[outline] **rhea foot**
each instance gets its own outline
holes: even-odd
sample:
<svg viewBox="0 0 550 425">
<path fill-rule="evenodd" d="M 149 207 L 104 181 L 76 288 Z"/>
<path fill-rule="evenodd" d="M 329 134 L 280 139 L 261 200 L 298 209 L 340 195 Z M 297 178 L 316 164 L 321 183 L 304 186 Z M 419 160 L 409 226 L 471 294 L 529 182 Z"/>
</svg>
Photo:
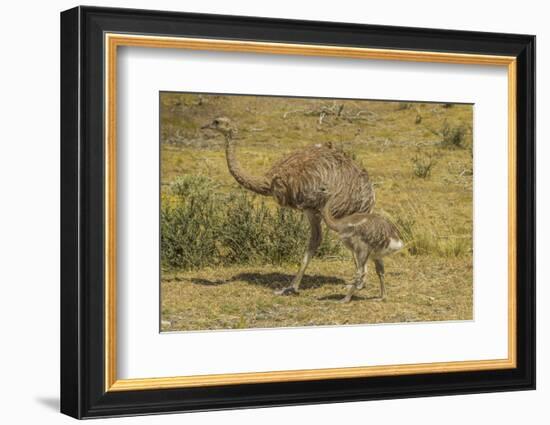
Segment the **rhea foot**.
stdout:
<svg viewBox="0 0 550 425">
<path fill-rule="evenodd" d="M 345 297 L 338 302 L 342 303 L 349 303 L 351 300 L 356 289 L 356 285 L 352 284 L 347 286 L 348 291 Z"/>
<path fill-rule="evenodd" d="M 293 287 L 291 285 L 290 287 L 286 287 L 280 290 L 276 290 L 275 293 L 277 295 L 295 295 L 299 294 L 299 291 Z"/>
</svg>

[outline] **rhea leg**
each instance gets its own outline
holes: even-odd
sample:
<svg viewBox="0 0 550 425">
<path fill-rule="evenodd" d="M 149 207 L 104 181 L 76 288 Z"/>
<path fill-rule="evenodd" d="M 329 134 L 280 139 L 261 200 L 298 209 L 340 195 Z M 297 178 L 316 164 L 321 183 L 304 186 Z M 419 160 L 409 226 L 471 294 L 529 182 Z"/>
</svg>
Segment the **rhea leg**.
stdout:
<svg viewBox="0 0 550 425">
<path fill-rule="evenodd" d="M 358 282 L 357 289 L 360 290 L 364 288 L 365 286 L 365 282 L 367 278 L 367 269 L 368 263 L 366 260 L 363 267 L 364 271 L 362 281 Z M 354 258 L 356 267 L 359 267 L 358 264 L 356 257 L 354 253 Z"/>
<path fill-rule="evenodd" d="M 341 301 L 342 303 L 346 303 L 350 302 L 356 290 L 362 287 L 364 280 L 366 276 L 367 268 L 367 262 L 369 254 L 366 252 L 359 252 L 354 255 L 356 262 L 356 274 L 354 279 L 351 284 L 347 285 L 347 289 L 348 291 L 345 297 Z"/>
<path fill-rule="evenodd" d="M 385 272 L 383 259 L 379 258 L 374 260 L 376 269 L 376 272 L 379 278 L 380 282 L 380 298 L 383 299 L 385 298 L 386 294 L 384 279 L 384 274 Z"/>
<path fill-rule="evenodd" d="M 294 278 L 290 286 L 276 292 L 277 294 L 282 295 L 297 293 L 303 277 L 309 263 L 315 254 L 322 241 L 321 216 L 317 212 L 310 210 L 306 210 L 305 213 L 309 221 L 311 234 L 307 249 L 302 261 L 301 266 L 297 274 Z"/>
</svg>

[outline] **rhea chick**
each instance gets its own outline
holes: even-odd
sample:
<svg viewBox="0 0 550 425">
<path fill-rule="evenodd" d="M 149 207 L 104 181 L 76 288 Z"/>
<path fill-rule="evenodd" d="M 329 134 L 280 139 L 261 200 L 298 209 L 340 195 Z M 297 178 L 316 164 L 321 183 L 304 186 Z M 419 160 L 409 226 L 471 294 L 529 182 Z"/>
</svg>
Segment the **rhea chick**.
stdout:
<svg viewBox="0 0 550 425">
<path fill-rule="evenodd" d="M 386 294 L 384 279 L 384 257 L 400 250 L 404 245 L 399 229 L 389 220 L 381 215 L 374 213 L 356 213 L 336 219 L 331 212 L 332 197 L 325 204 L 322 210 L 322 216 L 327 226 L 337 234 L 347 248 L 352 252 L 356 267 L 356 274 L 354 279 L 347 287 L 347 293 L 342 302 L 350 302 L 355 291 L 364 287 L 367 271 L 367 263 L 369 258 L 373 260 L 380 283 L 380 299 L 384 298 Z M 327 190 L 321 187 L 320 191 L 328 195 Z"/>
</svg>

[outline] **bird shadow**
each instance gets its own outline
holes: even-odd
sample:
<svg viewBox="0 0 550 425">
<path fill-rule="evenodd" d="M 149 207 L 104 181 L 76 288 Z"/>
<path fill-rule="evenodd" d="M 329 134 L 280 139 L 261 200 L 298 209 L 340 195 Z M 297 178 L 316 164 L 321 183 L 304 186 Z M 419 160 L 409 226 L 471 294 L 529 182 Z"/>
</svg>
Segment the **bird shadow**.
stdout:
<svg viewBox="0 0 550 425">
<path fill-rule="evenodd" d="M 382 301 L 385 300 L 378 295 L 358 295 L 356 292 L 352 297 L 351 301 Z M 335 294 L 331 294 L 327 295 L 317 298 L 317 300 L 322 301 L 340 301 L 344 299 L 345 295 L 341 293 L 337 293 Z"/>
<path fill-rule="evenodd" d="M 328 295 L 317 298 L 317 300 L 322 301 L 340 301 L 344 299 L 345 298 L 345 294 L 331 294 L 329 295 Z M 367 300 L 375 298 L 376 297 L 366 297 L 355 295 L 353 295 L 351 301 L 358 301 Z"/>
<path fill-rule="evenodd" d="M 236 281 L 243 281 L 253 285 L 257 285 L 269 288 L 274 290 L 281 289 L 288 286 L 294 277 L 293 275 L 282 273 L 273 272 L 269 273 L 240 273 L 228 279 L 222 280 L 218 279 L 214 280 L 199 278 L 192 278 L 191 282 L 195 284 L 206 286 L 217 286 L 230 283 Z M 308 289 L 317 288 L 328 284 L 335 285 L 342 285 L 346 282 L 343 279 L 331 276 L 319 275 L 308 275 L 303 277 L 301 285 L 301 289 Z"/>
</svg>

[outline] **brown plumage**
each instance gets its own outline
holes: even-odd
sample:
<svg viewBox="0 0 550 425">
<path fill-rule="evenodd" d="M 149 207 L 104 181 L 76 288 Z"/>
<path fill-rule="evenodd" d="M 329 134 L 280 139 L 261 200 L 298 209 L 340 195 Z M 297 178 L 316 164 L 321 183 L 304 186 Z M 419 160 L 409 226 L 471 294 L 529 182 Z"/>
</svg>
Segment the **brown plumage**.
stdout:
<svg viewBox="0 0 550 425">
<path fill-rule="evenodd" d="M 226 157 L 229 170 L 237 182 L 245 188 L 261 195 L 272 196 L 282 206 L 303 210 L 310 222 L 311 234 L 309 244 L 300 269 L 291 286 L 279 292 L 283 294 L 297 292 L 303 275 L 308 264 L 322 241 L 320 210 L 325 206 L 326 198 L 319 192 L 320 188 L 325 188 L 334 194 L 331 201 L 331 213 L 336 217 L 348 216 L 360 212 L 371 212 L 375 203 L 374 191 L 367 172 L 344 153 L 330 146 L 317 144 L 298 150 L 275 162 L 263 176 L 253 176 L 244 171 L 236 157 L 235 144 L 233 139 L 236 129 L 228 118 L 218 118 L 204 128 L 216 130 L 226 137 Z"/>
<path fill-rule="evenodd" d="M 378 214 L 372 213 L 357 213 L 338 219 L 332 216 L 331 211 L 332 199 L 323 187 L 319 191 L 326 194 L 328 201 L 322 211 L 323 218 L 328 227 L 337 233 L 346 247 L 352 251 L 356 267 L 356 275 L 353 282 L 348 287 L 348 292 L 342 302 L 350 301 L 356 289 L 362 289 L 367 274 L 367 262 L 369 258 L 373 259 L 380 282 L 380 297 L 385 298 L 384 269 L 383 257 L 399 250 L 404 246 L 399 229 L 388 219 Z"/>
<path fill-rule="evenodd" d="M 323 217 L 325 222 L 329 228 L 337 233 L 342 239 L 353 238 L 357 237 L 368 246 L 370 251 L 373 256 L 383 255 L 387 251 L 391 251 L 390 246 L 392 242 L 401 242 L 402 238 L 398 228 L 390 221 L 386 218 L 376 213 L 358 213 L 338 219 L 334 218 L 329 211 L 323 210 Z"/>
</svg>

